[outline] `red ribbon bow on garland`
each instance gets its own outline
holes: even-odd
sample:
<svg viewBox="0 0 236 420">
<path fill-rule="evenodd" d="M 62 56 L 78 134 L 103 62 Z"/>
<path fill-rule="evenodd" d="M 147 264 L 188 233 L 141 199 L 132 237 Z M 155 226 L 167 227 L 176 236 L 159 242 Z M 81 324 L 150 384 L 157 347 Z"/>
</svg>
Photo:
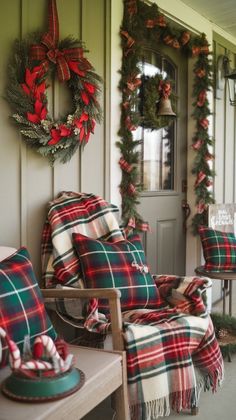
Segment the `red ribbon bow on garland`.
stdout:
<svg viewBox="0 0 236 420">
<path fill-rule="evenodd" d="M 160 15 L 158 16 L 154 19 L 150 19 L 146 20 L 145 24 L 147 28 L 149 28 L 151 29 L 155 27 L 156 26 L 162 27 L 166 27 L 167 25 L 164 15 Z"/>
<path fill-rule="evenodd" d="M 55 64 L 57 68 L 57 72 L 59 81 L 64 82 L 69 80 L 71 76 L 70 70 L 71 70 L 81 76 L 85 76 L 85 72 L 89 69 L 91 69 L 91 65 L 83 56 L 83 49 L 79 47 L 64 49 L 58 49 L 59 31 L 59 26 L 57 9 L 55 0 L 51 0 L 49 4 L 49 31 L 42 36 L 41 40 L 41 44 L 33 45 L 30 48 L 30 59 L 40 61 L 46 73 L 49 67 L 49 61 Z"/>
<path fill-rule="evenodd" d="M 160 91 L 161 95 L 164 99 L 168 99 L 171 93 L 171 86 L 170 82 L 161 80 L 160 81 L 158 89 Z"/>
</svg>

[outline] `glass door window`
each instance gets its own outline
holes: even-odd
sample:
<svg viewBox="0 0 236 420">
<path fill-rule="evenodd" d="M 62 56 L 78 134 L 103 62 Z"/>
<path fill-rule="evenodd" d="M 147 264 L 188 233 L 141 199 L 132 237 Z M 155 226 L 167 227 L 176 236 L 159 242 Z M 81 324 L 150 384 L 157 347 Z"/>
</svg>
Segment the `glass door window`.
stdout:
<svg viewBox="0 0 236 420">
<path fill-rule="evenodd" d="M 140 183 L 143 191 L 159 192 L 169 190 L 174 190 L 175 186 L 174 178 L 175 164 L 175 149 L 176 127 L 175 121 L 172 121 L 171 125 L 163 128 L 153 130 L 139 126 L 134 133 L 134 139 L 140 141 Z M 139 65 L 141 71 L 141 75 L 152 77 L 157 74 L 161 74 L 163 78 L 168 78 L 172 83 L 172 88 L 176 86 L 176 68 L 173 63 L 161 54 L 151 51 L 147 51 L 143 60 Z"/>
</svg>

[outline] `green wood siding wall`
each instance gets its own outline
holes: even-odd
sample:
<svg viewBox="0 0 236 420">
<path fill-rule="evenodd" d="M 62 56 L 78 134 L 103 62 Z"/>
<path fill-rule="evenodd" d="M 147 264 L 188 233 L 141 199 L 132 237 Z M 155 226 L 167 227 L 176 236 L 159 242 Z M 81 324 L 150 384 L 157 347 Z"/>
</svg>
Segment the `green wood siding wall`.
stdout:
<svg viewBox="0 0 236 420">
<path fill-rule="evenodd" d="M 215 140 L 214 152 L 215 156 L 214 164 L 216 175 L 214 185 L 214 194 L 216 203 L 236 203 L 236 137 L 236 108 L 230 105 L 228 90 L 225 83 L 221 92 L 220 90 L 214 95 L 213 132 L 213 136 Z M 231 61 L 230 66 L 235 69 L 236 66 L 236 61 L 235 57 L 236 53 L 236 46 L 230 43 L 219 35 L 214 33 L 214 63 L 217 74 L 217 63 L 219 56 L 227 54 Z M 213 302 L 221 297 L 221 286 L 220 282 L 213 282 Z"/>
<path fill-rule="evenodd" d="M 83 151 L 78 151 L 69 163 L 63 165 L 58 163 L 52 169 L 48 164 L 47 160 L 25 146 L 17 129 L 9 119 L 10 109 L 7 103 L 3 98 L 7 75 L 7 64 L 14 39 L 24 37 L 29 33 L 36 30 L 47 31 L 47 0 L 0 0 L 0 49 L 1 53 L 0 68 L 0 125 L 1 129 L 0 140 L 0 198 L 1 206 L 0 229 L 0 244 L 18 247 L 22 245 L 28 246 L 36 272 L 40 277 L 40 245 L 42 229 L 46 214 L 46 204 L 61 191 L 65 190 L 81 192 L 93 192 L 108 199 L 107 174 L 109 173 L 108 154 L 109 137 L 104 133 L 108 133 L 108 118 L 105 114 L 102 123 L 96 127 L 95 134 L 91 136 L 90 141 Z M 109 88 L 109 46 L 108 41 L 110 34 L 109 24 L 110 20 L 109 0 L 57 0 L 60 29 L 60 40 L 71 35 L 84 41 L 89 52 L 87 56 L 104 82 L 103 90 L 100 100 L 103 111 L 106 105 Z M 53 103 L 55 116 L 69 112 L 68 89 L 56 83 L 52 92 L 48 91 L 51 103 Z"/>
<path fill-rule="evenodd" d="M 235 183 L 236 175 L 236 167 L 235 163 L 236 159 L 236 108 L 229 104 L 229 95 L 226 82 L 221 90 L 215 99 L 214 126 L 215 150 L 215 168 L 216 172 L 215 185 L 215 199 L 217 203 L 231 203 L 236 202 L 236 187 Z M 236 67 L 236 47 L 223 38 L 215 34 L 214 37 L 214 46 L 215 68 L 217 65 L 218 56 L 227 54 L 229 56 L 231 69 Z"/>
</svg>

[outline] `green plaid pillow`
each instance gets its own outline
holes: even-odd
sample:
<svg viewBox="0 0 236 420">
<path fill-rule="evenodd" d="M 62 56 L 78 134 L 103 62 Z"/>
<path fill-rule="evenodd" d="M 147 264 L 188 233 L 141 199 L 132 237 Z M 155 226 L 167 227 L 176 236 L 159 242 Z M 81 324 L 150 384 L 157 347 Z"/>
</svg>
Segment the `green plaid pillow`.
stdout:
<svg viewBox="0 0 236 420">
<path fill-rule="evenodd" d="M 205 259 L 205 263 L 204 268 L 210 271 L 236 271 L 236 239 L 233 233 L 220 232 L 211 228 L 203 226 L 199 228 L 199 232 L 202 244 L 203 250 L 203 254 Z"/>
<path fill-rule="evenodd" d="M 73 236 L 74 244 L 80 259 L 85 283 L 87 288 L 118 288 L 121 292 L 121 307 L 123 311 L 126 310 L 141 308 L 159 308 L 161 300 L 158 290 L 150 274 L 146 263 L 145 256 L 141 241 L 138 235 L 134 235 L 127 240 L 120 241 L 115 243 L 110 243 L 89 238 L 83 235 L 74 233 Z M 108 301 L 101 299 L 99 301 L 99 310 L 105 313 L 108 311 Z"/>
<path fill-rule="evenodd" d="M 0 262 L 0 326 L 6 331 L 10 338 L 14 340 L 22 352 L 24 338 L 27 334 L 32 339 L 41 334 L 46 334 L 55 339 L 57 335 L 45 310 L 42 295 L 35 277 L 29 254 L 26 248 L 22 248 L 9 257 Z M 6 363 L 7 348 L 3 342 L 3 353 L 2 362 L 0 359 L 0 368 Z"/>
</svg>

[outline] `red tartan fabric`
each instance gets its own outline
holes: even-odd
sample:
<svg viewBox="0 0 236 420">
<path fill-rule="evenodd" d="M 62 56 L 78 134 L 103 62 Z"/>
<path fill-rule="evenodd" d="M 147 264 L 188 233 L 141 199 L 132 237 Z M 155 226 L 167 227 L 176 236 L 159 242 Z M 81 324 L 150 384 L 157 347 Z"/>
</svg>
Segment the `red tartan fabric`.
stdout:
<svg viewBox="0 0 236 420">
<path fill-rule="evenodd" d="M 42 234 L 41 253 L 42 263 L 42 277 L 46 287 L 51 287 L 57 284 L 65 284 L 70 285 L 80 280 L 81 275 L 79 259 L 72 242 L 72 233 L 80 233 L 92 238 L 100 238 L 112 242 L 114 242 L 125 239 L 119 227 L 119 224 L 115 216 L 118 211 L 117 207 L 109 204 L 100 197 L 93 194 L 78 193 L 72 192 L 61 192 L 57 198 L 49 203 L 49 208 L 47 217 Z"/>
<path fill-rule="evenodd" d="M 49 0 L 48 11 L 48 23 L 49 33 L 51 34 L 53 42 L 56 43 L 58 42 L 59 36 L 59 26 L 58 15 L 57 11 L 56 0 Z"/>
<path fill-rule="evenodd" d="M 123 312 L 124 334 L 126 345 L 128 385 L 131 420 L 156 418 L 169 415 L 171 408 L 179 412 L 185 408 L 189 408 L 194 404 L 198 405 L 201 390 L 211 388 L 213 392 L 221 384 L 224 374 L 223 360 L 210 317 L 206 311 L 202 296 L 210 284 L 209 279 L 193 277 L 163 276 L 153 276 L 163 298 L 167 298 L 172 294 L 173 290 L 184 296 L 184 300 L 180 298 L 178 304 L 173 307 L 167 306 L 159 310 L 143 309 Z M 96 301 L 91 302 L 90 313 L 84 325 L 91 331 L 106 333 L 111 325 L 103 318 L 99 318 Z"/>
<path fill-rule="evenodd" d="M 121 294 L 121 307 L 122 311 L 138 308 L 159 308 L 163 303 L 157 288 L 152 277 L 149 272 L 142 244 L 139 235 L 132 235 L 126 240 L 113 243 L 92 239 L 80 234 L 73 234 L 73 241 L 79 257 L 82 268 L 84 281 L 87 288 L 116 288 L 120 290 Z M 98 307 L 101 312 L 105 313 L 109 312 L 109 306 L 106 299 L 99 299 Z"/>
<path fill-rule="evenodd" d="M 56 333 L 46 312 L 41 292 L 34 274 L 33 269 L 28 252 L 26 248 L 22 248 L 11 256 L 0 262 L 0 327 L 4 329 L 11 339 L 13 339 L 22 351 L 23 347 L 24 337 L 27 335 L 32 339 L 41 334 L 46 334 L 55 339 Z M 5 344 L 2 350 L 6 350 Z M 4 365 L 4 358 L 2 363 Z"/>
<path fill-rule="evenodd" d="M 43 35 L 41 40 L 41 44 L 37 45 L 30 45 L 30 59 L 33 61 L 41 61 L 41 65 L 47 73 L 50 61 L 56 65 L 57 69 L 58 79 L 62 82 L 68 81 L 71 77 L 70 69 L 72 69 L 74 63 L 77 67 L 83 65 L 83 69 L 86 70 L 91 67 L 87 60 L 83 56 L 83 48 L 77 47 L 67 49 L 63 49 L 59 50 L 58 42 L 59 38 L 59 26 L 57 8 L 55 0 L 49 0 L 48 9 L 48 25 L 49 31 Z"/>
<path fill-rule="evenodd" d="M 203 226 L 199 228 L 199 232 L 203 249 L 203 252 L 205 260 L 205 264 L 204 266 L 205 270 L 214 271 L 236 271 L 236 239 L 234 233 L 221 232 L 208 227 L 203 227 Z"/>
<path fill-rule="evenodd" d="M 202 296 L 208 286 L 209 280 L 203 277 L 182 277 L 178 276 L 162 275 L 157 276 L 153 276 L 156 285 L 163 299 L 167 299 L 170 303 L 172 301 L 167 298 L 171 298 L 173 295 L 173 291 L 177 291 L 181 296 L 181 293 L 184 299 L 174 303 L 177 308 L 178 306 L 179 312 L 190 313 L 194 315 L 198 315 L 205 312 L 205 306 L 204 301 Z"/>
<path fill-rule="evenodd" d="M 188 408 L 194 404 L 198 405 L 201 388 L 216 390 L 217 386 L 223 380 L 223 365 L 222 356 L 214 334 L 214 330 L 210 318 L 202 318 L 179 313 L 172 308 L 168 310 L 157 311 L 147 314 L 142 314 L 132 317 L 132 322 L 125 325 L 126 352 L 129 389 L 129 398 L 131 409 L 131 418 L 134 420 L 138 418 L 154 418 L 158 415 L 168 415 L 171 408 L 177 411 Z M 195 368 L 199 368 L 199 374 L 195 373 Z M 152 413 L 156 416 L 150 417 L 150 406 Z"/>
</svg>

